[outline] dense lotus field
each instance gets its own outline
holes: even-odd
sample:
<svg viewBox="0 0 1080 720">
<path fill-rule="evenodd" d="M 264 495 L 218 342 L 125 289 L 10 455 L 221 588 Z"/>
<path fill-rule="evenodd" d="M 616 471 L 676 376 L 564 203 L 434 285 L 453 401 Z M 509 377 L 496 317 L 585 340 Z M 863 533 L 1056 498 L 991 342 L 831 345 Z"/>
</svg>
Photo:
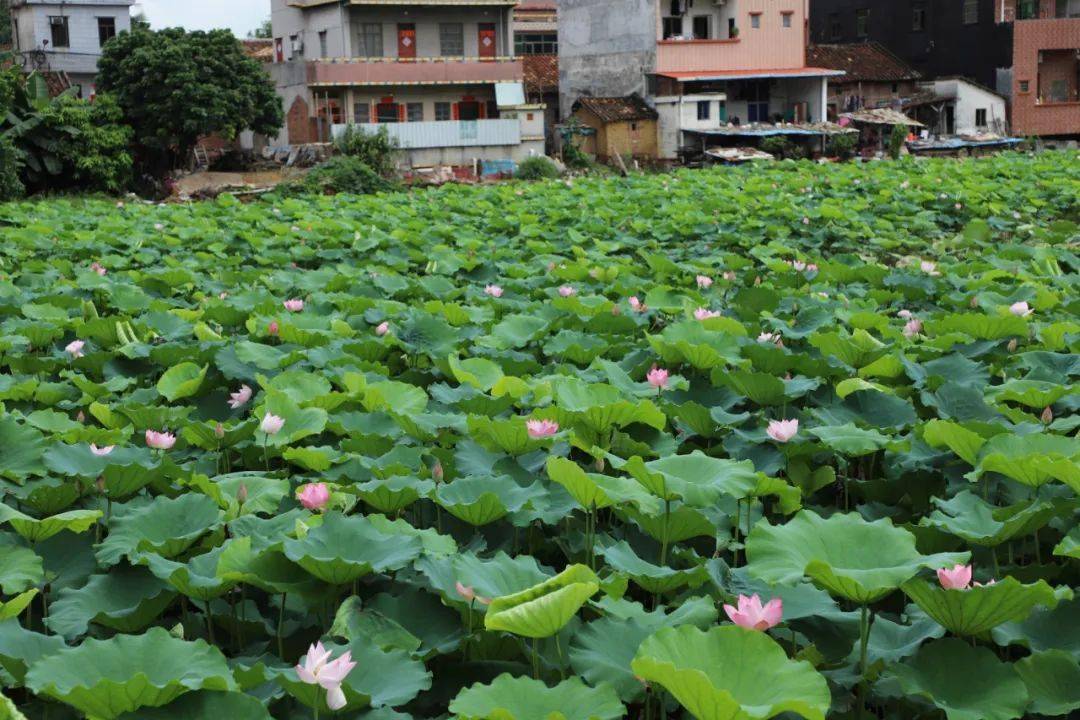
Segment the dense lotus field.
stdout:
<svg viewBox="0 0 1080 720">
<path fill-rule="evenodd" d="M 398 195 L 163 206 L 63 199 L 0 207 L 0 718 L 261 719 L 272 718 L 527 720 L 850 718 L 1004 719 L 1080 713 L 1080 399 L 1075 381 L 1080 371 L 1080 159 L 1075 152 L 973 160 L 819 166 L 806 163 L 616 179 L 449 188 Z"/>
</svg>

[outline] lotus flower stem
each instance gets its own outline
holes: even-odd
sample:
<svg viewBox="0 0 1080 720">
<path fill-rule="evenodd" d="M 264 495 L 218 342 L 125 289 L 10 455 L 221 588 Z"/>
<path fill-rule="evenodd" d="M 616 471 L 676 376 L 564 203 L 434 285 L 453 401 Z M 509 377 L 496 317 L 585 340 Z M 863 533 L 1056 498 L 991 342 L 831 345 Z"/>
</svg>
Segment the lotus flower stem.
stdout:
<svg viewBox="0 0 1080 720">
<path fill-rule="evenodd" d="M 277 628 L 277 642 L 279 657 L 284 661 L 284 652 L 282 631 L 287 597 L 287 593 L 282 593 Z"/>
<path fill-rule="evenodd" d="M 208 639 L 211 644 L 216 644 L 214 635 L 212 615 L 211 616 L 210 603 L 208 599 L 204 601 L 204 607 L 206 619 L 206 623 L 208 635 Z"/>
<path fill-rule="evenodd" d="M 533 675 L 534 679 L 539 679 L 539 668 L 538 639 L 534 637 L 532 640 L 532 653 Z"/>
<path fill-rule="evenodd" d="M 866 679 L 867 653 L 869 633 L 869 612 L 867 604 L 861 605 L 860 622 L 860 678 L 858 694 L 859 696 L 860 714 L 865 713 L 866 709 L 865 698 L 866 700 Z"/>
<path fill-rule="evenodd" d="M 733 567 L 737 568 L 739 565 L 739 554 L 738 547 L 740 535 L 741 501 L 741 499 L 736 499 L 736 515 L 733 528 L 734 532 Z"/>
<path fill-rule="evenodd" d="M 1033 533 L 1034 540 L 1035 558 L 1035 564 L 1040 566 L 1041 562 L 1041 550 L 1040 546 L 1039 533 L 1037 529 Z"/>
<path fill-rule="evenodd" d="M 263 447 L 264 461 L 265 467 L 267 472 L 269 472 L 268 450 L 267 446 L 268 442 L 268 434 L 264 439 Z"/>
<path fill-rule="evenodd" d="M 670 500 L 665 498 L 665 503 L 663 529 L 663 536 L 661 545 L 660 560 L 660 565 L 662 566 L 666 565 L 667 552 L 668 548 L 668 532 L 670 513 Z M 667 494 L 665 486 L 665 495 Z"/>
<path fill-rule="evenodd" d="M 997 550 L 997 546 L 992 546 L 991 549 L 994 571 L 994 577 L 996 578 L 1001 577 Z"/>
<path fill-rule="evenodd" d="M 557 632 L 554 636 L 555 643 L 559 660 L 559 664 L 560 680 L 564 680 L 566 679 L 564 667 L 563 656 L 561 645 Z"/>
</svg>

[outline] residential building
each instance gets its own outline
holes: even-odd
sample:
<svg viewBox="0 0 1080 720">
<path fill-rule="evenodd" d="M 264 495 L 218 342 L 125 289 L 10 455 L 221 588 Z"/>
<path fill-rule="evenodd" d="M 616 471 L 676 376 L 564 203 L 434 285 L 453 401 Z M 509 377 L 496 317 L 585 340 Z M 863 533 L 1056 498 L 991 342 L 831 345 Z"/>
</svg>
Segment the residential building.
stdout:
<svg viewBox="0 0 1080 720">
<path fill-rule="evenodd" d="M 82 98 L 94 95 L 98 60 L 106 42 L 119 33 L 131 30 L 130 7 L 135 0 L 10 0 L 13 48 L 26 69 L 64 76 L 65 83 L 75 87 Z"/>
<path fill-rule="evenodd" d="M 544 122 L 546 145 L 549 151 L 554 147 L 554 128 L 560 117 L 558 67 L 558 2 L 554 0 L 522 0 L 514 10 L 513 27 L 515 54 L 521 58 L 523 64 L 524 80 L 527 102 L 545 105 Z"/>
<path fill-rule="evenodd" d="M 637 95 L 622 98 L 607 98 L 583 96 L 577 101 L 572 109 L 572 115 L 582 127 L 591 129 L 580 142 L 575 141 L 583 152 L 595 156 L 603 162 L 614 157 L 653 160 L 657 159 L 657 125 L 658 113 Z"/>
<path fill-rule="evenodd" d="M 807 51 L 807 65 L 843 71 L 844 75 L 833 78 L 829 83 L 828 116 L 830 120 L 836 120 L 840 113 L 849 112 L 859 109 L 898 106 L 901 99 L 918 93 L 918 81 L 923 77 L 919 72 L 879 43 L 873 42 L 813 45 Z"/>
<path fill-rule="evenodd" d="M 1003 17 L 1014 17 L 1012 92 L 1012 131 L 1018 136 L 1069 137 L 1080 136 L 1080 0 L 998 0 Z"/>
<path fill-rule="evenodd" d="M 372 131 L 384 126 L 401 143 L 412 166 L 471 165 L 484 161 L 517 160 L 544 151 L 543 107 L 525 102 L 522 63 L 514 54 L 512 27 L 514 0 L 271 0 L 275 63 L 270 67 L 286 111 L 286 127 L 278 143 L 326 142 L 350 123 Z"/>
<path fill-rule="evenodd" d="M 987 87 L 963 77 L 947 77 L 919 83 L 919 92 L 902 100 L 900 107 L 906 114 L 922 123 L 931 135 L 942 135 L 979 136 L 987 134 L 1009 135 L 1006 97 Z"/>
<path fill-rule="evenodd" d="M 807 125 L 825 118 L 828 77 L 843 73 L 806 65 L 806 0 L 562 0 L 559 11 L 560 91 L 564 114 L 581 96 L 624 97 L 638 94 L 659 113 L 659 157 L 673 160 L 682 149 L 740 136 L 757 138 L 764 130 L 756 126 L 780 122 Z M 766 132 L 805 135 L 815 131 L 773 128 Z"/>
<path fill-rule="evenodd" d="M 810 41 L 816 44 L 834 44 L 872 41 L 879 43 L 927 77 L 966 76 L 988 87 L 997 87 L 999 72 L 1012 66 L 1012 24 L 1002 21 L 998 4 L 1003 0 L 812 0 L 810 6 Z"/>
</svg>

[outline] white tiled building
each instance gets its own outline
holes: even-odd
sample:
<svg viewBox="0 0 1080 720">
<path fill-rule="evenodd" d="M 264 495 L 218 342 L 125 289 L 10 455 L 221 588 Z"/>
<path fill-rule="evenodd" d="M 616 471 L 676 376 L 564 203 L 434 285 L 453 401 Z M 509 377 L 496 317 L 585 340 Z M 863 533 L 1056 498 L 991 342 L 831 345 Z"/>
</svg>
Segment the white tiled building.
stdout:
<svg viewBox="0 0 1080 720">
<path fill-rule="evenodd" d="M 130 7 L 135 0 L 11 0 L 13 47 L 26 69 L 65 73 L 85 98 L 93 95 L 98 60 L 104 43 L 120 32 L 129 31 L 131 26 Z"/>
</svg>

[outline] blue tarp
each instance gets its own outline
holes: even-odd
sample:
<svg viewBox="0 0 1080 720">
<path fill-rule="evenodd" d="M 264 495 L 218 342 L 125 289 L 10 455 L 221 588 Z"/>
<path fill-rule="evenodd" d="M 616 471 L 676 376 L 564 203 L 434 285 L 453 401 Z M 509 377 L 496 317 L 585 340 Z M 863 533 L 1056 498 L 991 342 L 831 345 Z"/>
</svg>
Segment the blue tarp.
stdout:
<svg viewBox="0 0 1080 720">
<path fill-rule="evenodd" d="M 917 151 L 922 150 L 945 150 L 992 146 L 1015 145 L 1023 142 L 1018 138 L 1002 138 L 986 140 L 976 140 L 957 137 L 950 137 L 933 140 L 908 142 L 909 150 Z"/>
<path fill-rule="evenodd" d="M 709 136 L 760 137 L 786 135 L 809 136 L 820 136 L 830 134 L 821 130 L 813 130 L 798 128 L 762 128 L 758 129 L 733 127 L 720 130 L 688 130 L 686 131 Z"/>
</svg>

